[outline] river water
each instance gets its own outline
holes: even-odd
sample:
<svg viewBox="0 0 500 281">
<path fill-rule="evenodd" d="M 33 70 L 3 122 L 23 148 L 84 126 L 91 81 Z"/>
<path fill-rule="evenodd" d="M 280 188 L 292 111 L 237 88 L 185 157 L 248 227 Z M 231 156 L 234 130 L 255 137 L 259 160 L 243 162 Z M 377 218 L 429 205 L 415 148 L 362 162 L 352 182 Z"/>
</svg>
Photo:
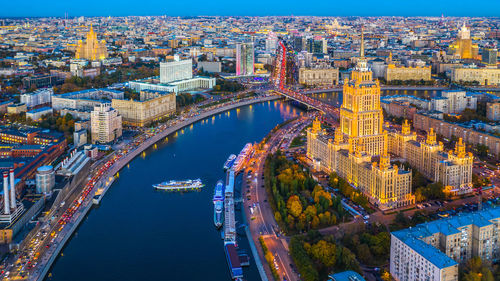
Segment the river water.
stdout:
<svg viewBox="0 0 500 281">
<path fill-rule="evenodd" d="M 213 189 L 217 180 L 224 178 L 222 167 L 229 154 L 239 152 L 247 142 L 258 142 L 278 124 L 301 113 L 299 109 L 278 100 L 240 108 L 208 118 L 171 136 L 132 161 L 129 166 L 124 168 L 103 199 L 100 206 L 91 210 L 64 249 L 49 272 L 52 276 L 45 279 L 54 281 L 113 280 L 127 281 L 138 280 L 231 280 L 223 248 L 223 240 L 213 224 Z M 153 190 L 152 184 L 171 179 L 190 179 L 201 178 L 206 185 L 201 191 L 186 193 L 161 192 Z M 252 257 L 250 267 L 245 269 L 245 280 L 261 280 Z M 239 235 L 239 247 L 252 256 L 245 236 Z M 243 223 L 240 210 L 237 215 L 237 224 Z M 238 232 L 244 234 L 241 227 Z"/>
</svg>

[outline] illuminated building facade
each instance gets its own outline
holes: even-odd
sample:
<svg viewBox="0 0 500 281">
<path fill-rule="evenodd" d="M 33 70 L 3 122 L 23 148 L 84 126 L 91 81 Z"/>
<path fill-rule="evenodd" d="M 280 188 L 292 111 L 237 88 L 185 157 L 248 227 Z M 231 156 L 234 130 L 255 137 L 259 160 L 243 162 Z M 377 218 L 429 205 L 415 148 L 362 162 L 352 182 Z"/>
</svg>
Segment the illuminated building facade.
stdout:
<svg viewBox="0 0 500 281">
<path fill-rule="evenodd" d="M 96 33 L 93 31 L 93 27 L 91 26 L 89 31 L 87 34 L 86 41 L 84 42 L 81 40 L 78 41 L 78 45 L 76 49 L 75 58 L 78 59 L 85 59 L 93 61 L 98 60 L 102 60 L 108 57 L 107 49 L 105 40 L 98 41 Z"/>
<path fill-rule="evenodd" d="M 478 45 L 472 43 L 472 40 L 470 36 L 470 31 L 464 23 L 460 30 L 459 29 L 458 35 L 456 41 L 449 46 L 449 49 L 452 54 L 461 59 L 479 59 L 478 55 L 479 51 Z"/>
<path fill-rule="evenodd" d="M 443 143 L 436 141 L 436 134 L 433 128 L 429 130 L 426 141 L 420 142 L 417 141 L 417 134 L 410 132 L 410 126 L 406 120 L 400 132 L 396 131 L 389 132 L 388 136 L 389 144 L 389 152 L 405 158 L 408 163 L 415 169 L 419 171 L 426 177 L 436 182 L 441 182 L 445 188 L 445 192 L 455 195 L 466 194 L 472 192 L 472 174 L 473 158 L 472 153 L 466 153 L 464 144 L 462 138 L 459 139 L 454 150 L 445 153 Z"/>
<path fill-rule="evenodd" d="M 372 72 L 368 69 L 364 54 L 363 43 L 361 43 L 361 56 L 353 73 L 351 81 L 345 81 L 343 91 L 343 102 L 340 112 L 340 127 L 336 128 L 334 138 L 328 137 L 322 129 L 319 120 L 314 120 L 312 128 L 307 130 L 307 155 L 315 164 L 316 169 L 320 169 L 329 172 L 335 172 L 367 196 L 370 202 L 382 209 L 390 209 L 409 205 L 414 203 L 414 197 L 411 192 L 411 171 L 404 170 L 395 165 L 391 165 L 388 150 L 387 133 L 382 129 L 383 120 L 382 109 L 380 103 L 380 83 L 372 80 Z"/>
<path fill-rule="evenodd" d="M 240 43 L 236 45 L 236 75 L 254 75 L 254 47 L 253 43 Z"/>
<path fill-rule="evenodd" d="M 397 66 L 393 64 L 389 64 L 386 68 L 384 75 L 384 77 L 387 82 L 396 81 L 406 81 L 411 80 L 418 81 L 422 80 L 427 81 L 431 80 L 431 66 L 421 66 L 411 67 Z"/>
</svg>

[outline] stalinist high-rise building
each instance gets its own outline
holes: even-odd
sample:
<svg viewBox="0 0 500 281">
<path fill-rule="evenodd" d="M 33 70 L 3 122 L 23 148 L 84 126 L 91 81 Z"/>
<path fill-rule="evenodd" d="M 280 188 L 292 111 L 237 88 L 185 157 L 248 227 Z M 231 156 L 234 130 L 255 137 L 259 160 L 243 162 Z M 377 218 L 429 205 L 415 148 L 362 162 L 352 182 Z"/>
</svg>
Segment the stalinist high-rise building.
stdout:
<svg viewBox="0 0 500 281">
<path fill-rule="evenodd" d="M 91 26 L 89 31 L 87 34 L 86 41 L 84 42 L 81 40 L 78 41 L 78 45 L 76 51 L 75 58 L 80 59 L 86 59 L 92 61 L 98 60 L 102 60 L 108 57 L 107 49 L 105 40 L 98 41 L 96 33 L 93 31 L 93 27 Z"/>
<path fill-rule="evenodd" d="M 371 203 L 382 209 L 390 209 L 413 204 L 415 199 L 411 192 L 411 172 L 390 163 L 390 157 L 388 153 L 388 146 L 387 133 L 383 128 L 383 116 L 380 101 L 380 82 L 372 80 L 372 72 L 368 69 L 366 60 L 364 56 L 363 35 L 362 33 L 361 42 L 360 58 L 352 74 L 352 79 L 344 81 L 343 96 L 343 103 L 340 110 L 340 127 L 335 129 L 335 134 L 333 139 L 323 131 L 318 120 L 314 121 L 313 126 L 307 132 L 307 155 L 315 164 L 316 168 L 330 172 L 335 172 L 368 197 Z"/>
<path fill-rule="evenodd" d="M 449 46 L 449 49 L 452 54 L 461 59 L 479 59 L 479 49 L 477 44 L 473 44 L 470 34 L 470 31 L 464 23 L 460 30 L 459 30 L 457 38 L 455 42 Z"/>
</svg>

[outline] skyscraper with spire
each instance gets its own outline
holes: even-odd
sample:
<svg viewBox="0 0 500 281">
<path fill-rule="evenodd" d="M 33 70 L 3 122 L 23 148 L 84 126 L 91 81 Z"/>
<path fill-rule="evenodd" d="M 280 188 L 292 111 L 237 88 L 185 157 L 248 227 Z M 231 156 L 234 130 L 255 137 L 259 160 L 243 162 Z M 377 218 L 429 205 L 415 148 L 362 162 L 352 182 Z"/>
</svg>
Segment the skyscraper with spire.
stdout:
<svg viewBox="0 0 500 281">
<path fill-rule="evenodd" d="M 372 80 L 372 73 L 368 67 L 364 54 L 364 35 L 362 29 L 361 36 L 360 56 L 351 76 L 351 80 L 345 80 L 343 90 L 343 101 L 340 111 L 340 127 L 335 129 L 334 141 L 322 131 L 319 121 L 315 120 L 312 129 L 307 130 L 307 155 L 316 164 L 316 168 L 330 172 L 335 172 L 364 194 L 371 203 L 382 209 L 389 209 L 401 207 L 414 203 L 414 197 L 411 192 L 411 172 L 403 169 L 395 165 L 391 166 L 388 150 L 387 133 L 383 128 L 383 116 L 380 101 L 380 83 Z"/>
<path fill-rule="evenodd" d="M 108 57 L 105 39 L 100 41 L 97 39 L 97 35 L 94 31 L 92 25 L 91 25 L 86 37 L 86 41 L 79 40 L 75 55 L 75 58 L 80 59 L 86 59 L 91 61 L 102 60 Z"/>
</svg>

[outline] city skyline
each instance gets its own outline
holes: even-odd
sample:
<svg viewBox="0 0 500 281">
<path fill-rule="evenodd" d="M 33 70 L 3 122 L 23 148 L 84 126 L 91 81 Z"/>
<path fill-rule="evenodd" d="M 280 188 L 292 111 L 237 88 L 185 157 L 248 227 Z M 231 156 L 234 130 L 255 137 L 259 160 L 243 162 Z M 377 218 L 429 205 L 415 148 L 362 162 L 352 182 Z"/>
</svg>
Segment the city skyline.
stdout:
<svg viewBox="0 0 500 281">
<path fill-rule="evenodd" d="M 465 16 L 469 17 L 484 16 L 493 17 L 498 16 L 500 9 L 500 4 L 487 0 L 476 1 L 473 7 L 463 0 L 455 1 L 448 0 L 436 2 L 429 0 L 419 1 L 418 6 L 413 3 L 405 3 L 395 0 L 384 1 L 375 5 L 371 1 L 365 0 L 358 1 L 354 7 L 351 3 L 340 3 L 336 5 L 326 1 L 319 2 L 315 5 L 304 6 L 300 1 L 289 2 L 285 5 L 278 1 L 262 1 L 252 2 L 253 5 L 239 6 L 227 0 L 218 1 L 215 5 L 209 6 L 200 1 L 191 1 L 192 7 L 197 7 L 187 9 L 183 2 L 175 2 L 167 3 L 156 0 L 150 0 L 139 6 L 125 3 L 114 0 L 104 2 L 93 0 L 87 1 L 85 6 L 75 4 L 64 1 L 51 1 L 50 6 L 45 2 L 27 0 L 22 7 L 13 2 L 3 3 L 4 9 L 0 13 L 0 17 L 62 17 L 66 14 L 71 17 L 86 16 L 159 16 L 163 15 L 178 16 L 310 16 L 401 16 L 405 17 L 424 16 Z M 23 7 L 30 6 L 29 12 Z"/>
</svg>

